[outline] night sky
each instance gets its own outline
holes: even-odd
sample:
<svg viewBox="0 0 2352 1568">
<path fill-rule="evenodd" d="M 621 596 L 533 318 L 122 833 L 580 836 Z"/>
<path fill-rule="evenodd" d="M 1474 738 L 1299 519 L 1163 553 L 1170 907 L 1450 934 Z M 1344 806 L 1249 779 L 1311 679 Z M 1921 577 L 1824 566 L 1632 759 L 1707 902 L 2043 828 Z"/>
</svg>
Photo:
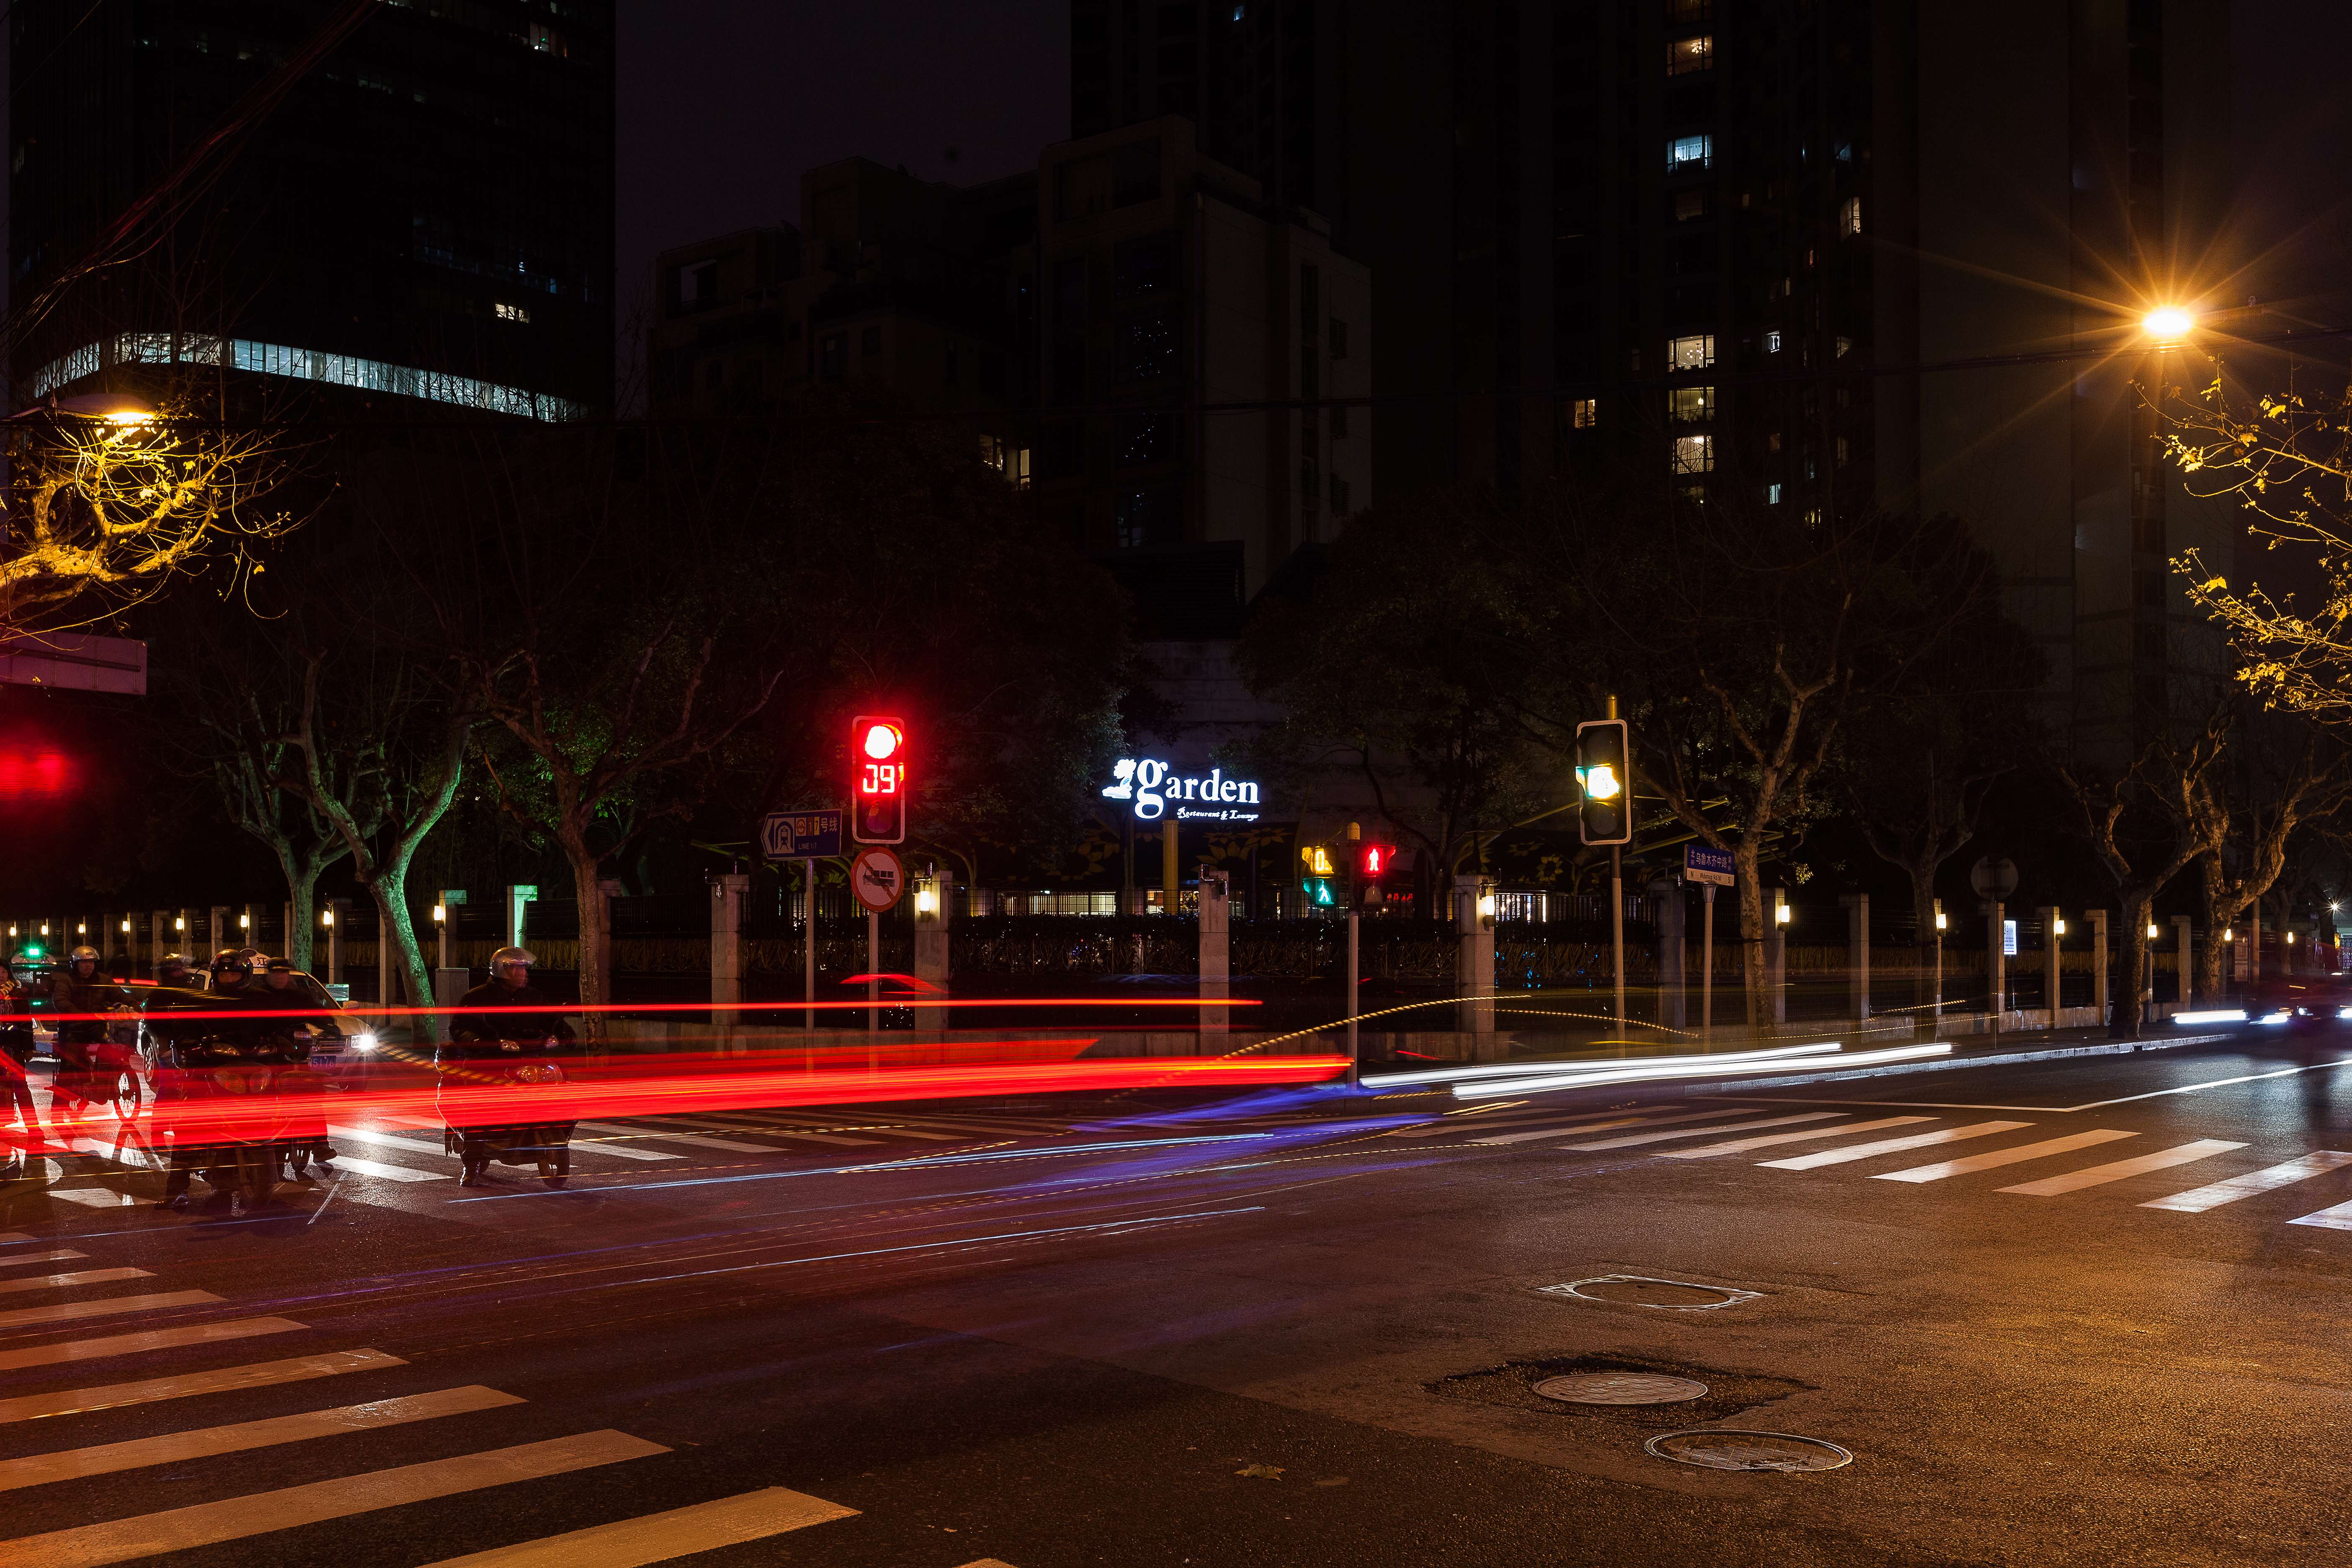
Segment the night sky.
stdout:
<svg viewBox="0 0 2352 1568">
<path fill-rule="evenodd" d="M 907 167 L 919 175 L 968 184 L 1034 166 L 1040 149 L 1068 135 L 1067 0 L 990 0 L 977 5 L 926 0 L 854 0 L 848 4 L 814 4 L 807 0 L 620 0 L 618 290 L 624 311 L 646 291 L 652 257 L 660 249 L 751 225 L 799 220 L 799 177 L 805 169 L 856 154 Z"/>
</svg>

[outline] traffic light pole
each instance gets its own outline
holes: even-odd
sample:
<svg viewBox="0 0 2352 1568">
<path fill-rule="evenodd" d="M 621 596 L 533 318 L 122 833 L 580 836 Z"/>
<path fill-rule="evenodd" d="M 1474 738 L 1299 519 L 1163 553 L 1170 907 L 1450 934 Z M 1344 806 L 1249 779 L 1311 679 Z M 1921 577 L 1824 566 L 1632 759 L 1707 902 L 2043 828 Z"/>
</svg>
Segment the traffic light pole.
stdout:
<svg viewBox="0 0 2352 1568">
<path fill-rule="evenodd" d="M 878 1032 L 878 979 L 875 978 L 879 973 L 880 918 L 879 912 L 869 910 L 867 919 L 868 956 L 866 990 L 869 1005 L 867 1012 L 867 1028 L 870 1036 Z"/>
<path fill-rule="evenodd" d="M 1613 956 L 1614 1016 L 1622 1031 L 1626 1020 L 1624 977 L 1623 906 L 1622 871 L 1622 845 L 1612 844 L 1612 916 Z M 1617 698 L 1612 692 L 1607 699 L 1607 716 L 1611 721 L 1618 718 Z M 1625 784 L 1630 808 L 1631 773 L 1630 754 L 1625 760 L 1627 764 Z"/>
<path fill-rule="evenodd" d="M 1360 1068 L 1360 1051 L 1358 1029 L 1360 971 L 1359 946 L 1359 912 L 1350 907 L 1347 921 L 1347 988 L 1348 1052 L 1350 1067 L 1350 1082 L 1355 1082 Z"/>
<path fill-rule="evenodd" d="M 1712 959 L 1716 883 L 1706 883 L 1703 889 L 1703 934 L 1701 1034 L 1703 1037 L 1711 1037 L 1712 1011 Z"/>
</svg>

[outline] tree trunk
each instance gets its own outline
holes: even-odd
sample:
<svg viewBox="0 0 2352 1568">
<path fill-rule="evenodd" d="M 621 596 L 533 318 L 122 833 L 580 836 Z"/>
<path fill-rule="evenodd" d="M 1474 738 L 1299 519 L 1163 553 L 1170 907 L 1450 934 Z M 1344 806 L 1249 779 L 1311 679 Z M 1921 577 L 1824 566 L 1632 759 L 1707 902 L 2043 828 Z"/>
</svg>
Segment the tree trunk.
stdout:
<svg viewBox="0 0 2352 1568">
<path fill-rule="evenodd" d="M 289 842 L 272 843 L 288 886 L 289 910 L 289 928 L 284 934 L 285 957 L 301 973 L 310 973 L 317 909 L 316 887 L 326 867 L 341 856 L 297 855 Z"/>
<path fill-rule="evenodd" d="M 1937 856 L 1931 840 L 1906 867 L 1911 882 L 1916 926 L 1915 946 L 1922 955 L 1921 963 L 1937 940 L 1934 887 L 1941 858 Z"/>
<path fill-rule="evenodd" d="M 2199 989 L 2218 1006 L 2224 994 L 2224 947 L 2220 935 L 2233 922 L 2237 910 L 2228 906 L 2223 865 L 2217 852 L 2200 858 L 2207 932 L 2207 938 L 2199 955 Z"/>
<path fill-rule="evenodd" d="M 2146 1012 L 2142 988 L 2153 983 L 2147 967 L 2149 945 L 2146 929 L 2155 889 L 2136 890 L 2127 889 L 2121 891 L 2122 916 L 2125 928 L 2124 971 L 2114 989 L 2116 1000 L 2110 1033 L 2115 1038 L 2142 1038 Z"/>
<path fill-rule="evenodd" d="M 419 946 L 405 898 L 405 882 L 414 849 L 396 844 L 393 851 L 377 866 L 370 888 L 380 921 L 394 938 L 401 975 L 404 977 L 408 1005 L 430 1006 L 433 997 L 431 980 Z M 439 1017 L 426 1013 L 409 1019 L 411 1043 L 428 1043 L 439 1040 Z M 391 974 L 379 974 L 380 1002 L 388 1008 L 394 1005 Z"/>
<path fill-rule="evenodd" d="M 1769 1021 L 1769 1000 L 1765 964 L 1766 912 L 1764 909 L 1759 868 L 1760 857 L 1754 838 L 1743 834 L 1732 849 L 1738 898 L 1740 938 L 1748 1026 L 1751 1030 L 1762 1028 Z"/>
<path fill-rule="evenodd" d="M 601 1047 L 608 1036 L 604 1007 L 609 1001 L 609 976 L 603 972 L 606 929 L 606 909 L 599 884 L 600 858 L 580 836 L 566 833 L 561 841 L 573 877 L 578 912 L 579 950 L 578 989 L 583 1011 L 582 1035 L 593 1046 Z"/>
</svg>

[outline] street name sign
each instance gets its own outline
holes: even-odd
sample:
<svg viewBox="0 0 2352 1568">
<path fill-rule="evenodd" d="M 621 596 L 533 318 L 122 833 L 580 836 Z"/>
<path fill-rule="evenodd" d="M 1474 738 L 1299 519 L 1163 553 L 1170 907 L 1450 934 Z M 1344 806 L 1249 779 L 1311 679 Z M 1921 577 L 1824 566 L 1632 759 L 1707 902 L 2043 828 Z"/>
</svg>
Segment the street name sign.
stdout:
<svg viewBox="0 0 2352 1568">
<path fill-rule="evenodd" d="M 904 868 L 897 854 L 887 847 L 872 846 L 863 848 L 852 862 L 850 872 L 851 889 L 859 902 L 872 913 L 882 913 L 895 906 L 905 892 Z"/>
<path fill-rule="evenodd" d="M 805 809 L 769 814 L 761 822 L 761 845 L 763 857 L 771 860 L 838 857 L 842 852 L 844 812 L 837 809 Z"/>
<path fill-rule="evenodd" d="M 1735 884 L 1734 858 L 1731 852 L 1698 844 L 1685 845 L 1685 881 L 1727 887 Z"/>
</svg>

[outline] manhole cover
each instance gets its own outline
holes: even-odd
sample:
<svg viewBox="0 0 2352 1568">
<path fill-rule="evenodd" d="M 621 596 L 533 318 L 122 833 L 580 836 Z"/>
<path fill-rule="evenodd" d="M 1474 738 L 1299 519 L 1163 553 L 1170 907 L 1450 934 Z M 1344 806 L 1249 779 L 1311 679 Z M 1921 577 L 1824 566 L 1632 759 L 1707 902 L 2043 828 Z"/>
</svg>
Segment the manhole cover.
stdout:
<svg viewBox="0 0 2352 1568">
<path fill-rule="evenodd" d="M 1705 1383 L 1663 1374 L 1620 1372 L 1598 1372 L 1555 1376 L 1535 1384 L 1532 1391 L 1547 1398 L 1582 1405 L 1633 1405 L 1679 1403 L 1703 1398 L 1710 1392 Z"/>
<path fill-rule="evenodd" d="M 1643 1277 L 1612 1275 L 1538 1288 L 1545 1293 L 1566 1295 L 1591 1300 L 1675 1310 L 1699 1310 L 1717 1309 L 1760 1299 L 1759 1292 Z"/>
<path fill-rule="evenodd" d="M 1721 1428 L 1680 1431 L 1655 1436 L 1643 1444 L 1646 1453 L 1693 1466 L 1727 1470 L 1815 1471 L 1837 1468 L 1853 1462 L 1852 1452 L 1827 1441 L 1787 1434 Z"/>
</svg>

